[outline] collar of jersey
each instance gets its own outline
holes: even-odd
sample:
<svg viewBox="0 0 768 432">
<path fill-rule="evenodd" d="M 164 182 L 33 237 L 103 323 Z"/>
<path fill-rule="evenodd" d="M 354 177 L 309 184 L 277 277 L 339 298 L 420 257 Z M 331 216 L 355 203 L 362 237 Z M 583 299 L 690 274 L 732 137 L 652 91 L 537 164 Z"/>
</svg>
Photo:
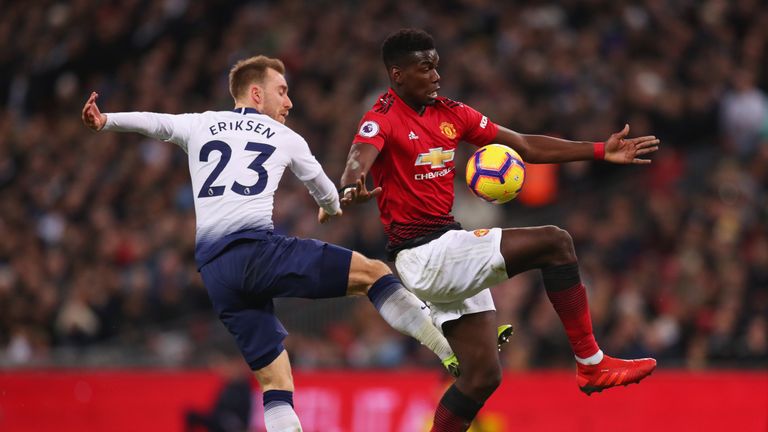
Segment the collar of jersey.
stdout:
<svg viewBox="0 0 768 432">
<path fill-rule="evenodd" d="M 417 111 L 412 107 L 403 101 L 393 88 L 390 87 L 388 93 L 389 93 L 394 96 L 395 100 L 406 107 L 406 109 L 407 109 L 419 116 L 423 116 L 426 112 L 426 111 L 429 106 L 430 105 L 425 105 L 423 110 L 422 111 L 422 112 Z"/>
<path fill-rule="evenodd" d="M 249 114 L 261 114 L 259 111 L 254 108 L 246 107 L 239 107 L 241 108 L 236 108 L 230 111 L 237 113 L 244 114 L 242 115 Z"/>
</svg>

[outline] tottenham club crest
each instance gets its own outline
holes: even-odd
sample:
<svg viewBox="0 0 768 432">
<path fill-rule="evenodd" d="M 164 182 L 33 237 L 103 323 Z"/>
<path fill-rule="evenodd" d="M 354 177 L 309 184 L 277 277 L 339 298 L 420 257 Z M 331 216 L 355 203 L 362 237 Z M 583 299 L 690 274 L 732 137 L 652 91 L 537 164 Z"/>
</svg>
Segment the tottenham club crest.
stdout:
<svg viewBox="0 0 768 432">
<path fill-rule="evenodd" d="M 379 125 L 374 121 L 365 121 L 360 127 L 359 131 L 359 135 L 368 138 L 373 137 L 377 135 L 379 131 Z"/>
</svg>

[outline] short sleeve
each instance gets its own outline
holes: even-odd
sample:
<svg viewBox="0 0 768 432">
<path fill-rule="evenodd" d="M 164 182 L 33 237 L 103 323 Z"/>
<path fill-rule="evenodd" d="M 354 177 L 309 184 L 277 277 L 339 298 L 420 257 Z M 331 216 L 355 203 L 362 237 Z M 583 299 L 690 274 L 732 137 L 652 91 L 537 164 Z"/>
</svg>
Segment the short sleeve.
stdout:
<svg viewBox="0 0 768 432">
<path fill-rule="evenodd" d="M 489 120 L 486 116 L 467 105 L 463 104 L 456 108 L 460 110 L 461 116 L 464 121 L 463 134 L 462 139 L 476 146 L 482 146 L 490 143 L 496 138 L 498 131 L 498 126 Z"/>
<path fill-rule="evenodd" d="M 357 132 L 352 143 L 366 143 L 372 145 L 381 151 L 385 144 L 386 139 L 389 133 L 389 123 L 385 116 L 371 111 L 370 111 L 364 115 L 358 127 Z"/>
</svg>

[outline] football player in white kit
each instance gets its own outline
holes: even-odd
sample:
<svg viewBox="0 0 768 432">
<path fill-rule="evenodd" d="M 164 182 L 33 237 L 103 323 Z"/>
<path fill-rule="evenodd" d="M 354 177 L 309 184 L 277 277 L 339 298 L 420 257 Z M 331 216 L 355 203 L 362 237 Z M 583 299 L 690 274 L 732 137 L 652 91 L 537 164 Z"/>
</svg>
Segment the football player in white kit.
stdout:
<svg viewBox="0 0 768 432">
<path fill-rule="evenodd" d="M 306 186 L 320 208 L 318 218 L 321 223 L 342 213 L 337 190 L 311 152 L 306 140 L 283 124 L 292 106 L 281 60 L 257 56 L 240 61 L 231 69 L 229 77 L 230 91 L 235 102 L 234 110 L 174 115 L 144 112 L 102 113 L 96 103 L 97 93 L 92 93 L 82 109 L 82 121 L 94 131 L 133 132 L 179 145 L 187 154 L 193 189 L 197 222 L 195 259 L 216 313 L 234 337 L 244 357 L 254 372 L 264 394 L 265 423 L 268 431 L 301 431 L 300 422 L 293 409 L 293 384 L 289 359 L 283 344 L 287 332 L 274 314 L 273 299 L 279 297 L 324 298 L 367 294 L 385 320 L 396 329 L 417 339 L 436 353 L 447 367 L 456 367 L 455 357 L 444 337 L 421 308 L 424 304 L 402 286 L 386 264 L 341 247 L 316 240 L 281 236 L 273 232 L 272 211 L 275 191 L 286 168 L 290 169 Z"/>
</svg>

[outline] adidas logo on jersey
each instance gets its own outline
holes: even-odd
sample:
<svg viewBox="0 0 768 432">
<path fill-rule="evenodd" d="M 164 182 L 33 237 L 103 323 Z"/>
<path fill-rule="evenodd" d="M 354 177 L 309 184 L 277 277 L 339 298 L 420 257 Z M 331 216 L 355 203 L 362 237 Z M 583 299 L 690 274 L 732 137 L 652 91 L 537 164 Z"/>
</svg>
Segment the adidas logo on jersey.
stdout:
<svg viewBox="0 0 768 432">
<path fill-rule="evenodd" d="M 417 135 L 412 131 L 410 131 L 408 136 L 409 140 L 415 140 L 419 139 L 418 135 Z"/>
</svg>

